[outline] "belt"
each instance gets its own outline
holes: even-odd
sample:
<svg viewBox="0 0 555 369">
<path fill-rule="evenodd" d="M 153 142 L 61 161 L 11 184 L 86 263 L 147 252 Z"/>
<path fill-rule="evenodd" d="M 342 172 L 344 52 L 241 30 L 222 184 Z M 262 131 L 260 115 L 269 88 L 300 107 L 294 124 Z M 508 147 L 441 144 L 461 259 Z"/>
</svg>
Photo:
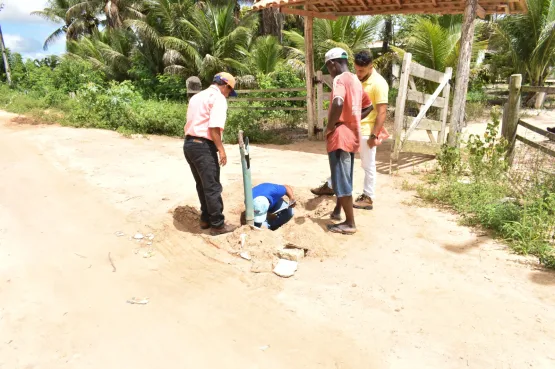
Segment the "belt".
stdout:
<svg viewBox="0 0 555 369">
<path fill-rule="evenodd" d="M 214 142 L 213 141 L 203 137 L 192 136 L 190 135 L 186 135 L 186 140 L 199 141 L 205 142 L 210 144 L 214 144 Z"/>
</svg>

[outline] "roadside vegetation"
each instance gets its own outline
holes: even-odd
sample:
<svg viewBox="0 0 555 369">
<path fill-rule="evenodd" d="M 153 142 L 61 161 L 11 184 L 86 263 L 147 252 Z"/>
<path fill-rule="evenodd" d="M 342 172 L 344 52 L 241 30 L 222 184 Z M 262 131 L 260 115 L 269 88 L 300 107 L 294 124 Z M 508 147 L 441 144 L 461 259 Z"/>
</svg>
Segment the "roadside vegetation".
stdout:
<svg viewBox="0 0 555 369">
<path fill-rule="evenodd" d="M 492 231 L 494 236 L 505 240 L 516 253 L 535 255 L 545 267 L 555 268 L 555 176 L 553 159 L 537 151 L 522 150 L 516 153 L 518 160 L 525 162 L 525 166 L 508 167 L 506 157 L 506 142 L 497 135 L 500 126 L 500 112 L 496 108 L 492 112 L 491 120 L 483 137 L 471 135 L 461 150 L 445 146 L 438 158 L 438 167 L 436 172 L 426 175 L 423 183 L 414 187 L 422 199 L 428 202 L 449 207 L 461 214 L 463 224 L 473 226 L 481 226 Z"/>
</svg>

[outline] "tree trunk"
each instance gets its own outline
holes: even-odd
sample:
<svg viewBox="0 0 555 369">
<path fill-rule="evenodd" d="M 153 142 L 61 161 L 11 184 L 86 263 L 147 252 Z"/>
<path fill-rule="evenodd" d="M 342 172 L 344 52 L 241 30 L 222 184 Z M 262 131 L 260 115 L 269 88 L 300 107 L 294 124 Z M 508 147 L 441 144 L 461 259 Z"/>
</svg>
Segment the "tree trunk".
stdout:
<svg viewBox="0 0 555 369">
<path fill-rule="evenodd" d="M 122 24 L 119 13 L 118 0 L 107 0 L 105 3 L 104 11 L 107 18 L 108 24 L 111 28 L 117 28 L 121 27 Z"/>
<path fill-rule="evenodd" d="M 278 38 L 279 42 L 282 43 L 283 17 L 278 8 L 268 8 L 262 10 L 261 14 L 262 18 L 261 27 L 261 35 L 272 35 Z"/>
<path fill-rule="evenodd" d="M 460 46 L 459 57 L 457 66 L 453 102 L 453 106 L 451 112 L 450 130 L 448 140 L 450 146 L 456 146 L 458 143 L 458 137 L 463 127 L 465 115 L 465 108 L 468 86 L 474 34 L 476 13 L 478 4 L 478 0 L 466 0 L 466 2 L 463 19 L 462 32 L 460 42 Z"/>
<path fill-rule="evenodd" d="M 385 21 L 382 40 L 382 56 L 390 51 L 389 45 L 392 40 L 393 34 L 393 19 L 391 15 L 385 17 Z M 392 73 L 392 69 L 391 71 L 392 66 L 388 63 L 388 67 L 381 71 L 382 75 L 387 81 L 389 86 L 391 86 L 393 82 Z"/>
<path fill-rule="evenodd" d="M 11 79 L 11 73 L 10 66 L 8 61 L 7 54 L 4 42 L 3 37 L 1 26 L 0 27 L 0 49 L 3 58 L 6 75 L 6 78 L 9 86 L 12 82 Z"/>
<path fill-rule="evenodd" d="M 389 50 L 389 45 L 392 40 L 393 32 L 393 22 L 391 14 L 390 16 L 385 16 L 384 30 L 383 32 L 382 55 L 388 52 Z"/>
</svg>

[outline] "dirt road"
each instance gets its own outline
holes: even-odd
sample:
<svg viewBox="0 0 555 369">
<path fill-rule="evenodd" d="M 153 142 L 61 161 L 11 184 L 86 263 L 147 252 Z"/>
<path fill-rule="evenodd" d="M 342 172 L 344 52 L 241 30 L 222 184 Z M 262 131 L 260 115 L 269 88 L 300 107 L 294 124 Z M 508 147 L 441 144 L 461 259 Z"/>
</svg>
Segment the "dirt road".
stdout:
<svg viewBox="0 0 555 369">
<path fill-rule="evenodd" d="M 488 237 L 456 224 L 455 216 L 434 209 L 411 206 L 413 194 L 399 190 L 403 177 L 379 176 L 380 195 L 374 212 L 356 212 L 360 232 L 352 238 L 329 234 L 328 257 L 308 257 L 301 262 L 296 276 L 285 281 L 270 273 L 248 273 L 248 263 L 212 246 L 195 226 L 178 223 L 171 212 L 178 206 L 197 204 L 193 181 L 181 153 L 182 140 L 158 137 L 128 139 L 107 131 L 16 124 L 13 115 L 0 112 L 0 365 L 1 369 L 60 368 L 299 368 L 555 368 L 555 310 L 555 275 L 536 268 L 533 260 L 515 256 Z M 330 209 L 331 199 L 312 200 L 308 189 L 328 175 L 327 160 L 320 143 L 302 143 L 283 147 L 253 147 L 254 181 L 275 181 L 293 184 L 306 211 L 294 221 L 300 227 L 325 224 L 326 213 L 317 218 L 318 209 Z M 227 218 L 234 223 L 241 208 L 241 173 L 237 147 L 228 146 L 229 165 L 222 171 Z M 412 164 L 426 162 L 426 157 L 406 157 L 403 167 L 409 171 Z M 149 297 L 148 305 L 132 305 L 125 302 L 132 297 Z M 131 239 L 136 232 L 155 235 L 153 241 Z M 389 164 L 382 160 L 379 169 L 384 172 Z M 356 183 L 361 183 L 359 169 Z"/>
</svg>

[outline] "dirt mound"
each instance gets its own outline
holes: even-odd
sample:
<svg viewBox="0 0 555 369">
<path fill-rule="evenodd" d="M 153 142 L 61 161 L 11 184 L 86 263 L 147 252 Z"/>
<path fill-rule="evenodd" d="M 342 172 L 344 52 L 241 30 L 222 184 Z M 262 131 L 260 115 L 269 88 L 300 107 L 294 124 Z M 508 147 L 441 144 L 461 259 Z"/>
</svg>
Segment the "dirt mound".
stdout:
<svg viewBox="0 0 555 369">
<path fill-rule="evenodd" d="M 196 208 L 186 205 L 188 206 L 179 206 L 174 209 L 172 213 L 173 213 L 174 226 L 179 230 L 185 232 L 196 232 L 200 231 L 200 226 L 199 222 L 200 216 L 200 212 Z"/>
<path fill-rule="evenodd" d="M 288 223 L 275 231 L 264 229 L 255 229 L 248 226 L 243 226 L 237 229 L 232 233 L 224 237 L 219 237 L 213 240 L 218 246 L 232 254 L 237 254 L 247 251 L 254 261 L 264 260 L 277 260 L 277 251 L 287 248 L 295 248 L 305 250 L 306 257 L 328 257 L 338 254 L 338 249 L 334 237 L 327 232 L 326 225 L 329 221 L 329 216 L 335 204 L 335 199 L 330 197 L 306 198 L 301 197 L 297 198 L 297 205 L 294 218 Z M 185 215 L 195 217 L 194 213 L 187 210 Z M 245 240 L 242 246 L 242 234 Z"/>
</svg>

